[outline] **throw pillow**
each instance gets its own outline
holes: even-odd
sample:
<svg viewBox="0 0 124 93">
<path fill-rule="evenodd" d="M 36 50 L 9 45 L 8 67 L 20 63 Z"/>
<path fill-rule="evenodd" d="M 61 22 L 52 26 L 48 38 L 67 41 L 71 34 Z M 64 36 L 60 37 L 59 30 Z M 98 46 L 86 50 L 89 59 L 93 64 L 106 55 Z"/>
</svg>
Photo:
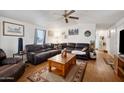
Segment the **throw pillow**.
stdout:
<svg viewBox="0 0 124 93">
<path fill-rule="evenodd" d="M 82 50 L 83 52 L 87 50 L 87 47 L 84 47 Z"/>
</svg>

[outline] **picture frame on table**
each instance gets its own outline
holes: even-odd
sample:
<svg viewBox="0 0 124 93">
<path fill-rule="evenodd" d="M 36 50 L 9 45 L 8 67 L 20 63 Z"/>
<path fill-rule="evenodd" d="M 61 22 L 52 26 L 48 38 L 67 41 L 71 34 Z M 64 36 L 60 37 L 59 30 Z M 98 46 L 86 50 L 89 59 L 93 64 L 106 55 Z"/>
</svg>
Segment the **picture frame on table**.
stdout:
<svg viewBox="0 0 124 93">
<path fill-rule="evenodd" d="M 5 21 L 3 21 L 3 36 L 11 36 L 24 37 L 24 25 L 14 23 Z"/>
</svg>

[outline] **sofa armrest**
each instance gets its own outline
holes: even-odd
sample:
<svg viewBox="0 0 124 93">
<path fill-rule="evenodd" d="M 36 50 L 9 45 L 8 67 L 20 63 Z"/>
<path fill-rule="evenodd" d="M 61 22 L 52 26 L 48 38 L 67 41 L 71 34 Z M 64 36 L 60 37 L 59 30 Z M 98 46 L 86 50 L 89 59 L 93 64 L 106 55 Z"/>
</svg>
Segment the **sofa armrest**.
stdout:
<svg viewBox="0 0 124 93">
<path fill-rule="evenodd" d="M 28 52 L 27 55 L 27 61 L 33 62 L 34 60 L 34 55 L 37 53 L 33 52 Z"/>
<path fill-rule="evenodd" d="M 16 64 L 14 64 L 4 65 L 0 67 L 0 69 L 4 69 L 2 70 L 0 70 L 0 83 L 1 81 L 4 82 L 8 82 L 15 81 L 24 73 L 25 69 L 25 63 L 21 62 L 20 62 Z"/>
</svg>

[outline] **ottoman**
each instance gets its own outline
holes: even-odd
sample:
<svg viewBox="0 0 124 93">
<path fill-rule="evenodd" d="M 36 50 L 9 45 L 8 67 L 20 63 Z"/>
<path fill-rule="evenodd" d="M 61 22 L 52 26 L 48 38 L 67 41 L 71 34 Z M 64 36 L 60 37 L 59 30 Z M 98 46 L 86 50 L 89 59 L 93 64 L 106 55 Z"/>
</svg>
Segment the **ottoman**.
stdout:
<svg viewBox="0 0 124 93">
<path fill-rule="evenodd" d="M 72 50 L 71 53 L 76 55 L 76 58 L 79 59 L 83 59 L 88 60 L 89 58 L 87 55 L 87 53 L 80 50 Z"/>
</svg>

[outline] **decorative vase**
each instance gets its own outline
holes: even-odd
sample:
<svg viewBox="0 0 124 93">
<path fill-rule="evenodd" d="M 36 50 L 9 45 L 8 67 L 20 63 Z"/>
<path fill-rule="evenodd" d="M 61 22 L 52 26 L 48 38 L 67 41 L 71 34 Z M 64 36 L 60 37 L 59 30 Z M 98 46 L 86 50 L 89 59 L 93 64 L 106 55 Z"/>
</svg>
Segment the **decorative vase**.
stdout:
<svg viewBox="0 0 124 93">
<path fill-rule="evenodd" d="M 63 49 L 61 53 L 62 57 L 67 57 L 67 49 L 65 47 L 64 50 Z"/>
</svg>

